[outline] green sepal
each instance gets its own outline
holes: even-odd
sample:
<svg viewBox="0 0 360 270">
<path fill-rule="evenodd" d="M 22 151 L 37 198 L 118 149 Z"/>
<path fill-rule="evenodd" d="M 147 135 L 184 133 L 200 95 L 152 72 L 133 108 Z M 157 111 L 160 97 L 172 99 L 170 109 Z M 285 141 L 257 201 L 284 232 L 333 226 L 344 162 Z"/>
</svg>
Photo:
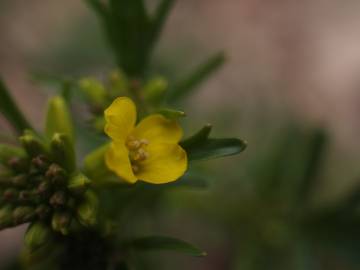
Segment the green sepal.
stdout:
<svg viewBox="0 0 360 270">
<path fill-rule="evenodd" d="M 13 207 L 10 205 L 5 205 L 0 208 L 0 230 L 6 228 L 13 226 Z"/>
<path fill-rule="evenodd" d="M 24 242 L 27 248 L 31 250 L 32 251 L 34 251 L 51 242 L 53 237 L 51 229 L 48 226 L 41 222 L 36 222 L 32 224 L 31 224 L 28 229 L 25 235 Z"/>
<path fill-rule="evenodd" d="M 180 143 L 180 144 L 184 149 L 187 153 L 189 161 L 196 160 L 204 160 L 218 158 L 228 156 L 235 155 L 245 150 L 247 145 L 246 141 L 235 138 L 215 139 L 209 138 L 211 130 L 211 125 L 207 125 L 194 135 Z"/>
<path fill-rule="evenodd" d="M 156 112 L 160 114 L 161 114 L 167 118 L 171 120 L 176 120 L 178 119 L 186 116 L 186 113 L 182 111 L 170 109 L 162 109 Z"/>
<path fill-rule="evenodd" d="M 107 167 L 105 163 L 105 156 L 108 149 L 110 145 L 109 144 L 105 144 L 87 155 L 84 160 L 84 171 L 87 176 L 95 183 L 93 184 L 99 184 L 97 183 L 102 182 L 106 179 L 112 174 Z"/>
<path fill-rule="evenodd" d="M 45 128 L 45 132 L 48 139 L 51 139 L 55 133 L 59 133 L 66 134 L 70 138 L 73 143 L 74 141 L 74 131 L 73 124 L 70 112 L 67 104 L 63 97 L 57 96 L 49 100 Z"/>
<path fill-rule="evenodd" d="M 84 78 L 79 81 L 79 87 L 81 91 L 85 94 L 86 98 L 90 103 L 92 105 L 97 106 L 101 108 L 107 105 L 108 99 L 107 93 L 105 88 L 103 84 L 101 82 L 94 78 Z"/>
<path fill-rule="evenodd" d="M 80 223 L 81 224 L 86 227 L 90 227 L 96 225 L 97 221 L 97 217 L 99 205 L 99 201 L 97 196 L 93 191 L 89 190 L 84 193 L 84 197 L 82 201 L 78 206 L 76 213 L 77 213 L 77 218 Z"/>
<path fill-rule="evenodd" d="M 5 164 L 3 165 L 8 165 L 8 163 L 11 158 L 16 158 L 21 157 L 21 158 L 25 156 L 25 153 L 23 149 L 18 147 L 12 146 L 10 145 L 0 144 L 0 163 Z"/>
<path fill-rule="evenodd" d="M 85 191 L 91 183 L 91 180 L 83 174 L 79 172 L 70 177 L 67 187 L 70 191 L 76 194 L 79 194 Z"/>
<path fill-rule="evenodd" d="M 24 135 L 22 135 L 19 139 L 22 145 L 27 153 L 30 157 L 35 157 L 39 155 L 46 155 L 48 151 L 47 152 L 46 146 L 42 139 L 36 134 L 33 131 L 29 130 L 25 130 Z"/>
<path fill-rule="evenodd" d="M 76 168 L 76 162 L 75 151 L 73 142 L 69 137 L 69 136 L 65 134 L 55 133 L 51 139 L 50 148 L 53 159 L 55 162 L 65 168 L 68 173 L 72 173 Z"/>
<path fill-rule="evenodd" d="M 162 236 L 149 236 L 147 237 L 143 237 L 132 240 L 126 243 L 125 246 L 126 247 L 140 251 L 164 250 L 171 251 L 175 251 L 187 254 L 198 257 L 202 257 L 207 255 L 206 253 L 193 245 L 182 240 L 170 237 Z"/>
</svg>

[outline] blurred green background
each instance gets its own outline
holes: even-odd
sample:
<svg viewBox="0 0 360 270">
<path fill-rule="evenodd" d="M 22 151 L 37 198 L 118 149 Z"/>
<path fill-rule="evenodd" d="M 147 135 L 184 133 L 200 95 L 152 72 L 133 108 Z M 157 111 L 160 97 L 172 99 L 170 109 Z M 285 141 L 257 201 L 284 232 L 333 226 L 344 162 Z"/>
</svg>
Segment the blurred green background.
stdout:
<svg viewBox="0 0 360 270">
<path fill-rule="evenodd" d="M 333 0 L 281 1 L 241 0 L 181 0 L 175 5 L 152 62 L 152 73 L 166 76 L 171 82 L 185 75 L 198 63 L 216 51 L 225 50 L 228 62 L 222 69 L 196 91 L 176 104 L 176 108 L 186 110 L 188 117 L 182 121 L 188 135 L 210 121 L 217 136 L 233 135 L 248 140 L 249 148 L 238 157 L 196 164 L 196 168 L 207 176 L 190 189 L 174 188 L 162 193 L 158 191 L 150 192 L 151 205 L 136 205 L 133 212 L 127 209 L 131 230 L 143 234 L 156 232 L 169 234 L 195 243 L 208 253 L 208 257 L 196 259 L 170 253 L 149 253 L 138 259 L 142 269 L 242 269 L 246 270 L 275 269 L 358 269 L 360 262 L 360 240 L 358 232 L 360 228 L 359 203 L 360 151 L 358 140 L 360 129 L 357 119 L 360 101 L 358 72 L 360 65 L 359 1 Z M 115 66 L 112 55 L 105 42 L 97 19 L 82 1 L 32 0 L 30 4 L 20 0 L 1 0 L 0 5 L 0 72 L 22 108 L 37 127 L 42 125 L 46 98 L 56 91 L 56 86 L 36 83 L 31 78 L 31 74 L 56 74 L 67 77 L 95 75 L 103 79 Z M 20 249 L 23 229 L 1 231 L 0 264 L 4 264 Z M 12 134 L 5 122 L 0 121 L 2 141 L 9 140 L 5 134 Z M 83 112 L 85 107 L 79 101 L 73 105 L 76 112 Z M 155 1 L 148 1 L 151 10 Z M 125 226 L 120 233 L 125 233 L 129 229 Z"/>
</svg>

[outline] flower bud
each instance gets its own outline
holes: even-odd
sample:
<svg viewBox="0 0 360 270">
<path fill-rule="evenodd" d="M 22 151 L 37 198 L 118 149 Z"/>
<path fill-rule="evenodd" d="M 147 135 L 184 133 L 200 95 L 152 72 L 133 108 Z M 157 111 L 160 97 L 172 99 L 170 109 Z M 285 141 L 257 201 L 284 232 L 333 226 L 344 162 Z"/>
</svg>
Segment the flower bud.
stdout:
<svg viewBox="0 0 360 270">
<path fill-rule="evenodd" d="M 13 219 L 12 215 L 13 207 L 9 205 L 4 205 L 0 210 L 0 229 L 8 228 L 9 227 L 13 225 Z"/>
<path fill-rule="evenodd" d="M 49 162 L 47 157 L 43 155 L 41 155 L 34 157 L 32 160 L 32 164 L 35 168 L 41 172 L 45 172 L 48 168 L 49 166 Z"/>
<path fill-rule="evenodd" d="M 13 185 L 18 187 L 22 187 L 26 186 L 27 182 L 27 175 L 21 174 L 17 175 L 12 178 L 12 183 Z"/>
<path fill-rule="evenodd" d="M 51 197 L 49 201 L 49 202 L 53 207 L 58 208 L 63 206 L 66 205 L 67 201 L 67 197 L 65 193 L 66 192 L 60 191 L 56 191 Z"/>
<path fill-rule="evenodd" d="M 20 191 L 19 194 L 18 198 L 20 202 L 29 202 L 36 198 L 33 196 L 37 195 L 33 192 L 28 190 L 22 190 L 24 191 Z"/>
<path fill-rule="evenodd" d="M 45 175 L 47 179 L 51 181 L 51 183 L 55 185 L 62 186 L 66 184 L 67 182 L 67 178 L 65 170 L 63 169 L 58 165 L 54 163 L 52 164 L 51 164 Z"/>
<path fill-rule="evenodd" d="M 46 134 L 47 138 L 51 139 L 55 133 L 61 133 L 65 134 L 69 137 L 72 142 L 74 141 L 73 127 L 72 120 L 68 107 L 65 100 L 61 96 L 56 96 L 49 101 L 48 106 L 46 122 L 45 128 L 46 130 Z"/>
<path fill-rule="evenodd" d="M 60 232 L 64 235 L 67 235 L 69 232 L 68 228 L 69 228 L 71 221 L 71 217 L 69 213 L 63 212 L 57 212 L 53 214 L 53 215 L 51 224 L 54 231 Z"/>
<path fill-rule="evenodd" d="M 77 209 L 77 218 L 78 220 L 82 225 L 87 227 L 96 225 L 97 220 L 97 216 L 99 204 L 97 196 L 93 191 L 87 190 L 89 191 L 85 192 L 83 201 L 80 204 Z"/>
<path fill-rule="evenodd" d="M 39 218 L 42 219 L 46 219 L 49 215 L 51 212 L 51 210 L 49 206 L 45 205 L 39 205 L 36 209 L 35 211 Z"/>
<path fill-rule="evenodd" d="M 102 107 L 106 106 L 107 102 L 107 93 L 103 85 L 97 80 L 93 78 L 85 78 L 81 80 L 80 79 L 79 84 L 80 88 L 85 95 L 87 99 L 93 106 Z"/>
<path fill-rule="evenodd" d="M 46 149 L 45 146 L 41 140 L 37 137 L 35 133 L 29 130 L 28 130 L 26 131 L 25 131 L 24 135 L 20 137 L 20 141 L 28 154 L 31 157 L 35 157 L 46 153 Z"/>
<path fill-rule="evenodd" d="M 37 188 L 37 193 L 40 195 L 45 196 L 49 195 L 49 194 L 51 190 L 51 186 L 49 182 L 48 181 L 44 181 L 40 183 Z"/>
<path fill-rule="evenodd" d="M 35 216 L 35 210 L 33 207 L 25 206 L 20 206 L 16 208 L 15 209 L 13 212 L 13 218 L 14 222 L 16 225 L 28 222 L 32 220 Z"/>
<path fill-rule="evenodd" d="M 6 201 L 15 201 L 13 200 L 17 199 L 19 193 L 16 189 L 12 188 L 9 188 L 5 190 L 3 194 L 3 199 Z"/>
<path fill-rule="evenodd" d="M 109 75 L 109 89 L 110 95 L 112 98 L 120 96 L 128 95 L 129 83 L 124 73 L 119 70 L 113 70 Z"/>
<path fill-rule="evenodd" d="M 166 80 L 162 77 L 158 77 L 151 80 L 145 85 L 143 89 L 144 95 L 144 99 L 153 104 L 159 104 L 162 100 L 168 88 L 168 84 Z"/>
<path fill-rule="evenodd" d="M 74 146 L 72 141 L 71 140 L 68 135 L 57 133 L 53 135 L 51 142 L 51 151 L 53 158 L 54 161 L 64 168 L 70 173 L 74 171 L 76 167 L 75 154 Z"/>
<path fill-rule="evenodd" d="M 13 157 L 8 160 L 7 165 L 10 168 L 14 171 L 18 173 L 23 173 L 27 171 L 28 169 L 28 163 L 26 159 L 25 158 L 17 157 Z"/>
<path fill-rule="evenodd" d="M 33 251 L 51 242 L 52 238 L 52 233 L 49 227 L 44 224 L 44 223 L 40 222 L 36 222 L 29 226 L 29 227 L 25 235 L 25 245 L 32 251 Z"/>
<path fill-rule="evenodd" d="M 84 192 L 91 182 L 85 175 L 81 173 L 78 173 L 74 175 L 69 179 L 69 182 L 67 186 L 69 190 L 75 194 L 80 194 L 83 192 Z"/>
</svg>

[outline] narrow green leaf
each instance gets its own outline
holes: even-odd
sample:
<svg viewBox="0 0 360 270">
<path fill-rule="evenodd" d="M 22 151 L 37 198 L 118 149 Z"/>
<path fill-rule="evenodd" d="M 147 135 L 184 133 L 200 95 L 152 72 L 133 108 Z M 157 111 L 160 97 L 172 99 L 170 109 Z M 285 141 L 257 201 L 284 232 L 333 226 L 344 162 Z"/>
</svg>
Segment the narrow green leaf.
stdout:
<svg viewBox="0 0 360 270">
<path fill-rule="evenodd" d="M 160 114 L 161 114 L 167 118 L 173 120 L 175 120 L 186 116 L 185 112 L 177 110 L 167 109 L 162 109 L 157 112 Z"/>
<path fill-rule="evenodd" d="M 0 111 L 11 125 L 12 125 L 18 134 L 21 135 L 25 129 L 32 129 L 32 128 L 29 123 L 26 119 L 25 117 L 19 109 L 9 92 L 6 87 L 2 79 L 0 77 Z"/>
<path fill-rule="evenodd" d="M 182 98 L 189 94 L 212 74 L 220 68 L 224 64 L 225 60 L 225 56 L 223 52 L 221 52 L 216 54 L 210 58 L 204 63 L 199 66 L 192 72 L 186 77 L 178 83 L 173 87 L 172 91 L 169 90 L 168 101 L 172 102 Z"/>
<path fill-rule="evenodd" d="M 207 140 L 210 134 L 212 129 L 212 125 L 211 124 L 207 124 L 200 130 L 192 136 L 181 142 L 182 147 L 187 148 L 191 148 L 191 147 L 203 142 L 203 141 Z"/>
<path fill-rule="evenodd" d="M 110 43 L 115 51 L 118 63 L 120 68 L 131 77 L 141 77 L 145 71 L 145 67 L 148 63 L 149 51 L 149 20 L 143 0 L 110 0 L 110 10 L 109 15 L 105 22 Z"/>
<path fill-rule="evenodd" d="M 175 2 L 175 0 L 162 0 L 160 4 L 158 5 L 152 20 L 151 25 L 151 34 L 150 32 L 151 46 L 153 47 L 158 39 L 160 35 L 164 25 L 169 13 L 173 6 Z"/>
<path fill-rule="evenodd" d="M 134 239 L 125 245 L 136 250 L 144 251 L 157 250 L 164 250 L 175 251 L 185 253 L 193 256 L 200 257 L 207 256 L 206 252 L 203 251 L 193 245 L 181 240 L 174 238 L 162 236 L 148 236 L 150 237 L 145 237 Z"/>
<path fill-rule="evenodd" d="M 246 142 L 239 139 L 233 138 L 228 138 L 226 139 L 208 139 L 206 140 L 190 146 L 182 145 L 188 155 L 188 160 L 202 160 L 213 159 L 228 156 L 235 155 L 245 150 L 246 146 L 247 146 Z"/>
<path fill-rule="evenodd" d="M 322 167 L 323 162 L 325 157 L 325 152 L 327 148 L 328 143 L 328 139 L 327 135 L 324 130 L 320 129 L 314 131 L 309 137 L 307 160 L 306 159 L 305 170 L 303 180 L 301 184 L 300 190 L 299 199 L 303 200 L 308 197 L 316 184 L 316 180 Z"/>
</svg>

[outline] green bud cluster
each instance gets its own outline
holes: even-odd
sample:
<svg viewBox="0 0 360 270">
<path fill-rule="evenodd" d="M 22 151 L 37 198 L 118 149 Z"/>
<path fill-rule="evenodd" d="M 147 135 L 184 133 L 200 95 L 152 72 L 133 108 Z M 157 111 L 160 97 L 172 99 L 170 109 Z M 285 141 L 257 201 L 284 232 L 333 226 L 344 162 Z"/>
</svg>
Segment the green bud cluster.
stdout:
<svg viewBox="0 0 360 270">
<path fill-rule="evenodd" d="M 92 226 L 96 224 L 96 219 L 98 204 L 97 195 L 89 188 L 91 181 L 83 174 L 75 170 L 75 157 L 72 142 L 66 135 L 55 133 L 49 143 L 32 132 L 26 131 L 24 135 L 19 138 L 23 148 L 3 145 L 0 146 L 0 229 L 12 227 L 26 223 L 31 223 L 25 238 L 27 244 L 30 248 L 39 246 L 49 234 L 48 230 L 57 232 L 66 235 L 80 226 Z"/>
<path fill-rule="evenodd" d="M 134 96 L 141 101 L 145 101 L 148 106 L 158 107 L 164 99 L 168 85 L 167 81 L 161 77 L 156 77 L 144 83 L 138 80 L 127 78 L 125 74 L 120 71 L 116 70 L 108 75 L 108 80 L 104 83 L 94 78 L 84 78 L 79 81 L 78 85 L 85 97 L 89 106 L 92 116 L 91 123 L 94 128 L 99 131 L 102 132 L 104 128 L 105 122 L 103 115 L 104 111 L 111 103 L 114 99 L 120 96 Z"/>
</svg>

